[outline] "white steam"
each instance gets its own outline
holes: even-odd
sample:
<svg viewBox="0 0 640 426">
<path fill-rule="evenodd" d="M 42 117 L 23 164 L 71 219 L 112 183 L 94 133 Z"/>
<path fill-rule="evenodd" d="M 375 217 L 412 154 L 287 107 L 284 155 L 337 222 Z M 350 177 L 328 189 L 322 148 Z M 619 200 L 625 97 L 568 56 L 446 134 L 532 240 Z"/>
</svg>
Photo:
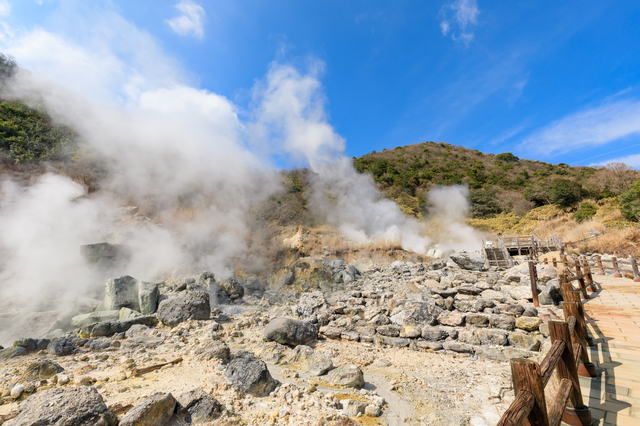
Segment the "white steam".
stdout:
<svg viewBox="0 0 640 426">
<path fill-rule="evenodd" d="M 357 173 L 345 152 L 345 141 L 329 123 L 321 80 L 322 64 L 314 61 L 304 73 L 289 65 L 272 63 L 265 78 L 253 87 L 253 103 L 247 112 L 223 96 L 187 86 L 171 59 L 164 56 L 152 38 L 117 16 L 99 17 L 88 43 L 70 41 L 40 29 L 4 42 L 0 50 L 16 56 L 19 63 L 34 72 L 20 72 L 11 86 L 15 97 L 43 105 L 57 122 L 70 125 L 107 163 L 110 175 L 98 193 L 87 196 L 85 188 L 65 177 L 48 174 L 26 189 L 8 180 L 2 182 L 0 205 L 0 311 L 12 303 L 15 308 L 37 310 L 57 299 L 69 300 L 78 296 L 98 296 L 106 278 L 81 259 L 79 245 L 104 241 L 128 245 L 134 256 L 124 272 L 147 281 L 174 270 L 213 270 L 217 276 L 231 275 L 230 260 L 245 253 L 250 208 L 280 189 L 276 168 L 270 164 L 273 157 L 290 159 L 297 164 L 308 164 L 312 171 L 313 193 L 310 205 L 352 240 L 401 239 L 404 248 L 424 253 L 430 243 L 422 222 L 406 218 L 398 206 L 377 190 L 371 176 Z M 465 189 L 433 190 L 430 195 L 436 216 L 442 219 L 455 244 L 475 244 L 473 230 L 461 223 L 468 212 Z M 128 200 L 152 210 L 160 223 L 122 224 L 122 200 Z M 8 339 L 13 332 L 0 329 L 0 343 Z M 126 43 L 113 27 L 130 36 Z M 96 49 L 101 30 L 106 34 Z M 112 30 L 108 26 L 104 19 L 112 19 Z M 45 309 L 63 309 L 59 304 Z"/>
<path fill-rule="evenodd" d="M 431 189 L 428 194 L 428 202 L 431 206 L 429 210 L 429 216 L 434 226 L 438 227 L 439 241 L 439 247 L 446 249 L 456 249 L 477 250 L 481 249 L 481 235 L 473 228 L 465 223 L 465 219 L 469 216 L 470 211 L 469 194 L 468 186 L 458 185 L 447 187 L 439 187 Z"/>
</svg>

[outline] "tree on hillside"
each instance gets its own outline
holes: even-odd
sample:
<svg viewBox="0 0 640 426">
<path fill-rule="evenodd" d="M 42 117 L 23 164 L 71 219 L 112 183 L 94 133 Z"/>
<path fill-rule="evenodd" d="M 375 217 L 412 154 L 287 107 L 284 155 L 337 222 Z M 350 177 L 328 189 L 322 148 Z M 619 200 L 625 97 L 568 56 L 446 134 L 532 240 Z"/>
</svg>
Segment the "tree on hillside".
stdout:
<svg viewBox="0 0 640 426">
<path fill-rule="evenodd" d="M 503 153 L 496 155 L 495 159 L 506 163 L 518 162 L 519 158 L 511 153 L 512 152 L 505 152 L 507 153 Z"/>
<path fill-rule="evenodd" d="M 617 198 L 620 204 L 620 209 L 622 213 L 626 219 L 636 221 L 640 221 L 640 179 L 630 186 L 630 188 L 624 193 Z"/>
<path fill-rule="evenodd" d="M 552 204 L 556 204 L 560 206 L 567 207 L 573 206 L 583 199 L 583 190 L 582 185 L 576 182 L 565 179 L 556 179 L 552 184 L 549 194 L 549 197 Z"/>
<path fill-rule="evenodd" d="M 598 175 L 599 189 L 604 193 L 608 192 L 614 195 L 619 195 L 627 191 L 632 184 L 639 178 L 640 173 L 633 168 L 621 162 L 614 162 L 606 165 Z"/>
</svg>

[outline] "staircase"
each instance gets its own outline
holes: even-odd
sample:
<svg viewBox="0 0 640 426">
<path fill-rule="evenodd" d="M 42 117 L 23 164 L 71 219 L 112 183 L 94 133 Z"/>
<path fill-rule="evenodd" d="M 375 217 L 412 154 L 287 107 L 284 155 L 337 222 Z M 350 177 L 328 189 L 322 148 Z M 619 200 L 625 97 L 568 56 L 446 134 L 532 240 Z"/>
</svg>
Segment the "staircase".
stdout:
<svg viewBox="0 0 640 426">
<path fill-rule="evenodd" d="M 498 236 L 495 241 L 482 241 L 485 258 L 489 261 L 489 265 L 504 268 L 508 268 L 514 266 L 515 262 L 512 256 L 520 256 L 525 255 L 535 259 L 538 255 L 553 251 L 560 250 L 562 243 L 555 235 L 547 240 L 540 240 L 536 235 L 499 238 Z"/>
<path fill-rule="evenodd" d="M 509 253 L 502 239 L 498 237 L 496 241 L 482 241 L 485 257 L 488 261 L 490 266 L 493 266 L 503 268 L 509 268 L 515 265 L 515 262 Z"/>
</svg>

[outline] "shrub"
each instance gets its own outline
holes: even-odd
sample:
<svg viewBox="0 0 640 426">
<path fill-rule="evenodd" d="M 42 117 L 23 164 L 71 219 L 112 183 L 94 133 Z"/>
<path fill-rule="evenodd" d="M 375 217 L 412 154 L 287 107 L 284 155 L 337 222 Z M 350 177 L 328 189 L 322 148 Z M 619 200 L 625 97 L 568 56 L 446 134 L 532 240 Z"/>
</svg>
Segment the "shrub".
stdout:
<svg viewBox="0 0 640 426">
<path fill-rule="evenodd" d="M 597 207 L 593 204 L 589 202 L 584 202 L 580 204 L 578 209 L 574 215 L 574 219 L 579 222 L 582 222 L 591 218 L 595 215 L 597 211 Z"/>
<path fill-rule="evenodd" d="M 470 192 L 470 200 L 472 204 L 472 217 L 480 217 L 500 213 L 502 210 L 497 201 L 497 191 L 494 189 L 472 189 Z"/>
<path fill-rule="evenodd" d="M 568 207 L 575 205 L 583 198 L 583 192 L 582 185 L 576 182 L 565 179 L 557 179 L 552 184 L 549 195 L 551 203 L 559 205 L 559 206 Z"/>
<path fill-rule="evenodd" d="M 496 160 L 501 161 L 506 163 L 513 162 L 518 162 L 519 158 L 511 153 L 512 152 L 505 152 L 507 153 L 502 153 L 495 156 Z"/>
<path fill-rule="evenodd" d="M 620 204 L 620 210 L 624 217 L 629 220 L 638 221 L 640 220 L 640 179 L 630 186 L 628 190 L 618 197 L 618 200 Z"/>
</svg>

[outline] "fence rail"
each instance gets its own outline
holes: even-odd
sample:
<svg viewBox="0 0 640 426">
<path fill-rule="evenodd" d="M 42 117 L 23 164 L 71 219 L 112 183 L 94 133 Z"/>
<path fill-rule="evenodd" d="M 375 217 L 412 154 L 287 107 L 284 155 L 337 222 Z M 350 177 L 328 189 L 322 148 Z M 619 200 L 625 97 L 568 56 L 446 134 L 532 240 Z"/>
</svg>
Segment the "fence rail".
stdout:
<svg viewBox="0 0 640 426">
<path fill-rule="evenodd" d="M 553 343 L 550 350 L 540 364 L 530 359 L 514 359 L 510 361 L 514 390 L 516 397 L 499 422 L 499 426 L 511 426 L 528 424 L 532 426 L 557 426 L 563 421 L 572 426 L 585 426 L 593 424 L 590 409 L 584 404 L 578 376 L 596 377 L 595 365 L 590 362 L 587 346 L 592 346 L 593 342 L 587 334 L 586 320 L 581 296 L 590 298 L 586 290 L 587 284 L 592 291 L 596 291 L 588 264 L 574 263 L 575 275 L 567 268 L 558 276 L 564 300 L 562 304 L 565 321 L 549 320 L 549 332 Z M 551 378 L 555 370 L 559 380 L 558 391 L 548 407 L 546 403 L 544 390 Z M 534 304 L 537 302 L 537 261 L 529 261 L 529 267 Z M 573 281 L 578 281 L 580 290 L 573 290 Z M 566 256 L 562 261 L 569 266 Z"/>
</svg>

